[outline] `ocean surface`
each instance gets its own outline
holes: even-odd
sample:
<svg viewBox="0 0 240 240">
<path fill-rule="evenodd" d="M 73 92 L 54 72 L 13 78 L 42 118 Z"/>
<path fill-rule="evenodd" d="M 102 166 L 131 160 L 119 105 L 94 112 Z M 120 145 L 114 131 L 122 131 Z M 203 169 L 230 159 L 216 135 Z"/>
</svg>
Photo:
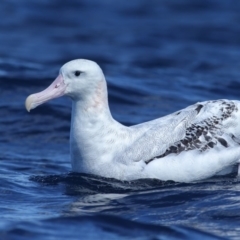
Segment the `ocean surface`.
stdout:
<svg viewBox="0 0 240 240">
<path fill-rule="evenodd" d="M 0 239 L 113 239 L 240 239 L 240 181 L 234 176 L 220 177 L 190 184 L 167 182 L 150 179 L 127 182 L 71 172 L 69 149 L 69 140 L 71 101 L 65 97 L 51 101 L 28 113 L 24 106 L 25 99 L 29 94 L 43 90 L 55 79 L 61 66 L 67 61 L 78 58 L 94 59 L 102 68 L 108 82 L 110 107 L 114 118 L 126 125 L 132 125 L 160 117 L 199 101 L 227 98 L 240 100 L 240 0 L 234 0 L 133 0 L 129 1 L 95 0 L 71 0 L 67 1 L 53 0 L 2 0 L 0 7 L 1 20 L 0 25 Z"/>
</svg>

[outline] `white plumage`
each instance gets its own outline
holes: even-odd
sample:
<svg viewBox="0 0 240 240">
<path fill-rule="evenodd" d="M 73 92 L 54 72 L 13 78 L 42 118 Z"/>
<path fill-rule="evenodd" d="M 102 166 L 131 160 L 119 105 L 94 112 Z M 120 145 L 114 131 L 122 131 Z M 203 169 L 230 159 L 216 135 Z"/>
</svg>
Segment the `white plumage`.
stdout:
<svg viewBox="0 0 240 240">
<path fill-rule="evenodd" d="M 94 174 L 106 177 L 111 177 L 123 180 L 130 180 L 142 178 L 155 178 L 163 180 L 172 180 L 182 182 L 190 182 L 205 179 L 217 174 L 231 172 L 240 159 L 240 102 L 227 100 L 208 101 L 195 104 L 175 113 L 152 121 L 129 127 L 124 126 L 113 119 L 108 106 L 107 88 L 105 78 L 99 66 L 92 61 L 79 59 L 68 62 L 61 68 L 58 78 L 45 90 L 39 93 L 30 95 L 26 101 L 26 107 L 28 111 L 53 98 L 64 95 L 68 95 L 73 100 L 70 141 L 71 158 L 73 171 Z"/>
</svg>

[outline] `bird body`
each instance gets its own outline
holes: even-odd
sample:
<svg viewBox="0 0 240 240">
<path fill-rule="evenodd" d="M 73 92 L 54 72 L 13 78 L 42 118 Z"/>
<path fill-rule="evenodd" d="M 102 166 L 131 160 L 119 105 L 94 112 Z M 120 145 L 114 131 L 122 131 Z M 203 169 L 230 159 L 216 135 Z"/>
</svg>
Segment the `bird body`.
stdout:
<svg viewBox="0 0 240 240">
<path fill-rule="evenodd" d="M 44 91 L 29 96 L 26 101 L 26 107 L 29 111 L 50 99 L 64 95 L 68 95 L 72 100 L 72 111 L 70 141 L 71 162 L 73 171 L 87 173 L 124 180 L 131 180 L 143 178 L 156 178 L 162 180 L 172 180 L 182 182 L 190 182 L 205 179 L 218 174 L 231 172 L 240 159 L 240 101 L 220 100 L 201 102 L 161 118 L 129 127 L 125 126 L 114 120 L 110 112 L 108 104 L 107 85 L 102 71 L 98 65 L 92 61 L 79 59 L 66 63 L 60 70 L 58 78 Z"/>
</svg>

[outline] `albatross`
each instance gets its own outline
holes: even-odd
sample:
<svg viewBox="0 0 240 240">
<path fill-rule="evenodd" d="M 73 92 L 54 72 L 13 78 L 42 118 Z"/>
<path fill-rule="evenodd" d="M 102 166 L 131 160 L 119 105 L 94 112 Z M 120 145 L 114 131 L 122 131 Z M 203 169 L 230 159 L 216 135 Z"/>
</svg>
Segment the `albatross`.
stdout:
<svg viewBox="0 0 240 240">
<path fill-rule="evenodd" d="M 72 109 L 70 139 L 70 150 L 72 169 L 75 172 L 91 174 L 123 180 L 132 180 L 144 178 L 153 178 L 163 180 L 171 180 L 179 182 L 192 182 L 206 179 L 215 175 L 231 173 L 238 167 L 240 156 L 240 101 L 234 100 L 216 100 L 199 102 L 184 109 L 154 120 L 128 127 L 116 121 L 112 116 L 109 108 L 107 86 L 104 74 L 98 64 L 92 61 L 83 59 L 77 59 L 64 64 L 61 68 L 58 76 L 50 86 L 41 92 L 28 96 L 25 103 L 26 109 L 29 111 L 50 100 L 65 95 L 72 99 Z"/>
</svg>

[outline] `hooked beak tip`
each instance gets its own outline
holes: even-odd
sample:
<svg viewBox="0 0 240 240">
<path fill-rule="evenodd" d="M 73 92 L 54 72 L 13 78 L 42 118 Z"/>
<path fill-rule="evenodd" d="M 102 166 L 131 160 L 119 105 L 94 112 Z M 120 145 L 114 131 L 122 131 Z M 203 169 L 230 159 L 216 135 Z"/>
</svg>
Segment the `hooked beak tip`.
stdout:
<svg viewBox="0 0 240 240">
<path fill-rule="evenodd" d="M 31 110 L 32 108 L 33 110 L 32 105 L 33 100 L 32 102 L 33 98 L 33 95 L 29 95 L 26 100 L 25 103 L 25 107 L 28 112 L 32 111 Z"/>
</svg>

